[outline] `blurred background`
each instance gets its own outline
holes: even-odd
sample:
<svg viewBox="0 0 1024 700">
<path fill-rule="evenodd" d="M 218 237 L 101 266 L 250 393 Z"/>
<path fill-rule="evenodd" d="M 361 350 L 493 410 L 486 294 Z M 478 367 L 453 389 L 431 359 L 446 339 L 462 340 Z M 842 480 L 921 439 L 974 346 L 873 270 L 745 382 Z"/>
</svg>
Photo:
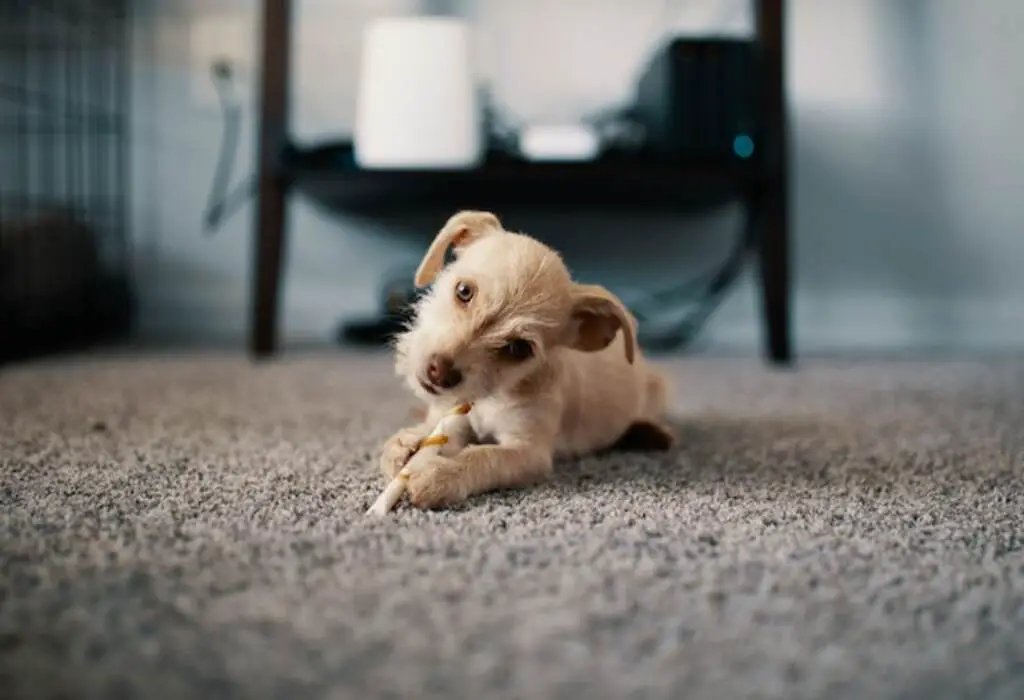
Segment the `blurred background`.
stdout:
<svg viewBox="0 0 1024 700">
<path fill-rule="evenodd" d="M 1024 60 L 1024 4 L 1013 0 L 789 0 L 785 22 L 791 201 L 792 323 L 795 352 L 994 352 L 1024 349 L 1024 202 L 1019 193 L 1024 177 L 1023 94 L 1012 77 Z M 11 290 L 20 259 L 46 260 L 52 284 L 95 254 L 112 271 L 99 286 L 106 326 L 148 346 L 247 346 L 252 298 L 254 206 L 246 196 L 212 228 L 206 220 L 226 138 L 238 138 L 227 189 L 243 188 L 256 167 L 262 3 L 245 0 L 156 0 L 85 2 L 9 2 L 2 42 L 0 217 L 5 227 L 0 247 L 10 261 L 0 271 L 8 288 L 6 344 L 10 345 L 17 297 Z M 375 17 L 448 14 L 465 19 L 473 30 L 473 65 L 505 122 L 568 123 L 627 104 L 655 49 L 673 36 L 750 37 L 755 16 L 747 0 L 468 0 L 294 0 L 289 132 L 299 143 L 351 138 L 356 120 L 365 32 Z M 379 315 L 389 279 L 407 279 L 445 214 L 392 209 L 372 217 L 328 210 L 298 193 L 289 198 L 279 323 L 282 347 L 335 346 L 340 326 Z M 509 228 L 525 230 L 561 249 L 576 276 L 607 285 L 628 300 L 657 288 L 706 276 L 726 259 L 744 215 L 740 204 L 725 203 L 686 215 L 661 212 L 534 211 L 510 206 L 498 211 Z M 756 268 L 747 264 L 691 345 L 678 348 L 696 352 L 757 353 L 761 349 L 762 322 Z M 18 247 L 41 215 L 53 217 L 61 202 L 83 211 L 104 242 L 99 252 L 81 252 L 66 223 L 27 253 Z M 91 116 L 72 119 L 53 115 L 77 100 Z M 89 55 L 92 62 L 79 83 L 68 77 Z M 210 72 L 217 63 L 231 74 L 228 88 Z M 40 160 L 46 147 L 78 155 Z"/>
</svg>

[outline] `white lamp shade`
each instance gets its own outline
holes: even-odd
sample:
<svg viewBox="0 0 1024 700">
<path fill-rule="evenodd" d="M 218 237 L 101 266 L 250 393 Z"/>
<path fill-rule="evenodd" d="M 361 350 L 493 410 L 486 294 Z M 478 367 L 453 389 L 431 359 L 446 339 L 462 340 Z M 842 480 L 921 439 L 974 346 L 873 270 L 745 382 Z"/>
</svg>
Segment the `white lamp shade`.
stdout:
<svg viewBox="0 0 1024 700">
<path fill-rule="evenodd" d="M 399 17 L 373 20 L 365 31 L 359 80 L 354 136 L 354 153 L 358 166 L 369 169 L 462 169 L 476 167 L 482 159 L 484 148 L 483 125 L 473 66 L 471 26 L 465 20 L 447 17 Z"/>
</svg>

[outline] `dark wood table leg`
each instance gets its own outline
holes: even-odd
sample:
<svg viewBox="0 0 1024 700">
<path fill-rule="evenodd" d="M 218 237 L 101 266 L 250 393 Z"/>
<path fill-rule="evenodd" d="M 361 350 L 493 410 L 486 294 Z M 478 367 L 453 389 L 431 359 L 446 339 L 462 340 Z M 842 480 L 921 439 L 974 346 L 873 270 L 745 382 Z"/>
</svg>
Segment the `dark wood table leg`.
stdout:
<svg viewBox="0 0 1024 700">
<path fill-rule="evenodd" d="M 785 187 L 777 183 L 767 183 L 757 197 L 755 212 L 757 232 L 757 250 L 761 287 L 764 336 L 764 352 L 767 359 L 775 365 L 789 365 L 793 360 L 791 333 L 791 288 L 788 237 L 788 216 Z"/>
<path fill-rule="evenodd" d="M 756 197 L 756 224 L 765 336 L 765 355 L 773 364 L 786 365 L 793 361 L 791 333 L 791 299 L 788 130 L 788 123 L 785 75 L 785 0 L 759 0 L 756 4 L 756 25 L 761 48 L 761 103 L 765 129 L 763 160 L 765 178 Z"/>
<path fill-rule="evenodd" d="M 255 357 L 268 357 L 276 352 L 278 341 L 278 323 L 280 292 L 287 221 L 288 182 L 280 166 L 281 156 L 287 140 L 289 116 L 290 88 L 291 0 L 263 0 L 262 25 L 262 62 L 260 84 L 258 154 L 258 187 L 256 207 L 254 266 L 249 351 Z"/>
</svg>

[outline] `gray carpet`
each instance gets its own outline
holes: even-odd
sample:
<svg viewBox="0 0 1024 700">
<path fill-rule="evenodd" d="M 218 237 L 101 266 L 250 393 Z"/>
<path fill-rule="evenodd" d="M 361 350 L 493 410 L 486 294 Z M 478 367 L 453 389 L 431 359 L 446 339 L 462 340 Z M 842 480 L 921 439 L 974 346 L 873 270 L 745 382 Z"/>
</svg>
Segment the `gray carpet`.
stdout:
<svg viewBox="0 0 1024 700">
<path fill-rule="evenodd" d="M 679 385 L 680 448 L 667 456 L 614 455 L 563 465 L 554 484 L 527 491 L 487 495 L 449 513 L 401 511 L 383 522 L 362 515 L 381 485 L 374 466 L 379 442 L 402 423 L 411 404 L 382 356 L 305 356 L 255 368 L 239 357 L 207 355 L 188 358 L 115 358 L 39 363 L 0 370 L 0 536 L 0 695 L 6 698 L 712 698 L 1024 698 L 1024 362 L 808 362 L 796 373 L 767 372 L 757 360 L 691 359 L 669 365 Z"/>
</svg>

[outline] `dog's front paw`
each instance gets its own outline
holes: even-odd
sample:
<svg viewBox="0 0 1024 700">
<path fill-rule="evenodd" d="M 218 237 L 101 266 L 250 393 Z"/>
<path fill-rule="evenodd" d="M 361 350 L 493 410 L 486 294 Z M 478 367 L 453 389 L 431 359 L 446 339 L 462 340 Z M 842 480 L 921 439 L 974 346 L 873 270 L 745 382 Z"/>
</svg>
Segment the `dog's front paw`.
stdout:
<svg viewBox="0 0 1024 700">
<path fill-rule="evenodd" d="M 379 462 L 380 469 L 387 478 L 394 478 L 398 474 L 418 448 L 424 436 L 421 432 L 412 428 L 406 428 L 399 431 L 385 442 Z"/>
<path fill-rule="evenodd" d="M 457 461 L 442 457 L 435 457 L 418 469 L 409 477 L 407 488 L 410 503 L 416 507 L 424 509 L 442 508 L 455 505 L 465 500 L 469 496 L 464 471 Z"/>
</svg>

